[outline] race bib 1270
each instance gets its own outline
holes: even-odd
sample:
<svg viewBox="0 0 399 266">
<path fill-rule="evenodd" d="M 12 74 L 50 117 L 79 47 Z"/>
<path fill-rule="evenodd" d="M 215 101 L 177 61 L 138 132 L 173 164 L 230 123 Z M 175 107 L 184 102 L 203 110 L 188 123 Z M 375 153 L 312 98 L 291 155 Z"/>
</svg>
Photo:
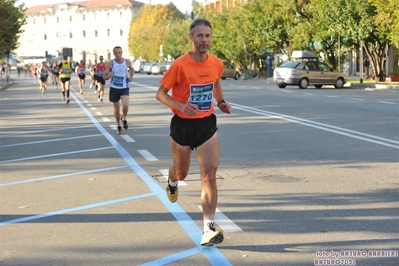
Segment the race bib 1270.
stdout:
<svg viewBox="0 0 399 266">
<path fill-rule="evenodd" d="M 194 104 L 198 106 L 199 111 L 209 111 L 212 105 L 212 102 L 214 83 L 210 83 L 208 84 L 200 84 L 190 85 L 190 94 L 188 102 Z"/>
</svg>

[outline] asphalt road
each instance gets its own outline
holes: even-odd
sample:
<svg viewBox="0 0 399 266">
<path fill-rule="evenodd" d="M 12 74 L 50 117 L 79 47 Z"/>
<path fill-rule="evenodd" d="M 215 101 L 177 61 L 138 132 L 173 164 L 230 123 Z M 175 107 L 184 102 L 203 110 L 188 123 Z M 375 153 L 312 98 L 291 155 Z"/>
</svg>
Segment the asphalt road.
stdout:
<svg viewBox="0 0 399 266">
<path fill-rule="evenodd" d="M 271 265 L 282 266 L 327 265 L 332 262 L 336 265 L 399 266 L 399 190 L 399 90 L 370 91 L 350 88 L 338 90 L 330 88 L 300 90 L 294 87 L 281 89 L 264 79 L 244 81 L 222 80 L 226 100 L 233 105 L 233 113 L 229 115 L 216 111 L 221 145 L 221 159 L 218 174 L 219 202 L 216 222 L 225 232 L 225 241 L 216 247 L 201 247 L 202 222 L 199 171 L 194 152 L 189 177 L 179 186 L 180 196 L 177 203 L 171 205 L 165 196 L 166 172 L 171 163 L 169 129 L 170 111 L 154 98 L 161 77 L 136 74 L 131 87 L 129 129 L 116 136 L 112 104 L 107 101 L 101 104 L 87 83 L 83 95 L 78 94 L 77 78 L 73 77 L 72 86 L 75 90 L 68 105 L 61 101 L 61 92 L 50 85 L 44 98 L 40 95 L 37 82 L 21 77 L 9 88 L 0 92 L 0 265 Z"/>
</svg>

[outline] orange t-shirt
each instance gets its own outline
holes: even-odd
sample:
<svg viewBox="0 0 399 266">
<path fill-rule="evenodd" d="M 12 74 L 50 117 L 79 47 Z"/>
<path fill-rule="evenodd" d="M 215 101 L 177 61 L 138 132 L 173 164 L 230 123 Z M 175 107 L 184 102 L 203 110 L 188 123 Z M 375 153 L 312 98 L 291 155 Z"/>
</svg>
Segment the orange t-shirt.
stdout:
<svg viewBox="0 0 399 266">
<path fill-rule="evenodd" d="M 196 116 L 188 116 L 176 109 L 172 108 L 172 112 L 182 118 L 192 119 L 203 118 L 209 116 L 214 112 L 213 101 L 213 92 L 215 84 L 221 77 L 223 70 L 223 64 L 221 60 L 209 54 L 207 60 L 200 63 L 193 60 L 188 52 L 174 61 L 168 70 L 160 81 L 161 85 L 169 90 L 172 89 L 172 97 L 177 100 L 183 103 L 192 103 L 198 105 L 199 111 Z"/>
</svg>

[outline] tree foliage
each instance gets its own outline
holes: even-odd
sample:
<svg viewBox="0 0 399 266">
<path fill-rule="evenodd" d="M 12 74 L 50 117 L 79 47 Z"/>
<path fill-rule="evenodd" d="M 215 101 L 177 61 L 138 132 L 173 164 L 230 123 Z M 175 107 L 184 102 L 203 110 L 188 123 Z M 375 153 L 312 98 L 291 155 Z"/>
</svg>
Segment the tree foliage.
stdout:
<svg viewBox="0 0 399 266">
<path fill-rule="evenodd" d="M 24 9 L 24 4 L 18 5 L 20 6 L 15 6 L 17 0 L 0 0 L 0 57 L 7 55 L 18 47 L 18 41 L 19 37 L 22 32 L 21 27 L 27 22 L 23 13 Z"/>
<path fill-rule="evenodd" d="M 210 8 L 204 9 L 194 0 L 192 4 L 195 17 L 203 17 L 209 19 L 213 26 L 213 41 L 210 52 L 225 60 L 235 63 L 240 66 L 247 66 L 249 62 L 261 64 L 260 58 L 264 58 L 266 52 L 283 53 L 289 58 L 293 50 L 312 50 L 319 54 L 324 55 L 321 59 L 334 68 L 338 68 L 350 57 L 353 50 L 358 50 L 361 40 L 366 55 L 370 58 L 377 73 L 383 73 L 387 54 L 387 47 L 395 46 L 399 48 L 399 0 L 278 0 L 252 0 L 230 9 L 222 6 L 223 12 L 218 12 Z M 131 34 L 130 39 L 132 52 L 151 60 L 159 58 L 159 45 L 164 44 L 164 52 L 175 58 L 186 52 L 190 49 L 188 34 L 190 19 L 186 20 L 175 10 L 173 4 L 169 4 L 170 12 L 159 6 L 145 6 L 132 22 Z M 161 19 L 159 14 L 169 14 Z"/>
<path fill-rule="evenodd" d="M 168 36 L 171 26 L 178 22 L 184 20 L 184 16 L 176 7 L 173 3 L 166 5 L 151 5 L 147 4 L 142 7 L 131 22 L 130 34 L 129 37 L 129 45 L 130 53 L 137 57 L 141 57 L 151 61 L 160 60 L 164 59 L 160 55 L 160 46 L 165 44 L 165 37 Z"/>
</svg>

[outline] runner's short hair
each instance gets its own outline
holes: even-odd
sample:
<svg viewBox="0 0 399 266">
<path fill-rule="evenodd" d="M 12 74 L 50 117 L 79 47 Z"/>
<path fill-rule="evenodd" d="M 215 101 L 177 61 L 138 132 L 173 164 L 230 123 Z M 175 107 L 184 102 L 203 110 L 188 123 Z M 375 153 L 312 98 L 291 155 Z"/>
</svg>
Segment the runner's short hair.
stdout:
<svg viewBox="0 0 399 266">
<path fill-rule="evenodd" d="M 193 35 L 194 31 L 194 28 L 200 25 L 202 25 L 210 27 L 212 29 L 211 23 L 206 19 L 204 19 L 198 18 L 200 19 L 195 19 L 190 26 L 190 35 Z"/>
<path fill-rule="evenodd" d="M 113 48 L 113 52 L 115 52 L 115 49 L 121 49 L 122 52 L 122 48 L 120 46 L 116 46 Z"/>
</svg>

